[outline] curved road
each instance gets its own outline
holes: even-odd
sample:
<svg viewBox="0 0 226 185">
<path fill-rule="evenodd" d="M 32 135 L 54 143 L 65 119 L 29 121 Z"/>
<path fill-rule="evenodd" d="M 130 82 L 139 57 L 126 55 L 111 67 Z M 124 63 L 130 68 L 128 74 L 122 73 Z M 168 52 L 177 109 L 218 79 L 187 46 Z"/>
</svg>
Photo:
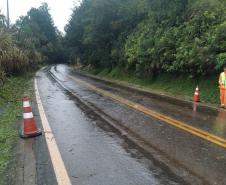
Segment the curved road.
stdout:
<svg viewBox="0 0 226 185">
<path fill-rule="evenodd" d="M 37 86 L 45 112 L 47 118 L 53 133 L 68 175 L 72 184 L 87 185 L 155 185 L 203 184 L 220 185 L 226 184 L 225 170 L 226 170 L 225 140 L 226 136 L 226 112 L 199 107 L 194 111 L 193 106 L 170 102 L 144 95 L 114 86 L 82 76 L 76 73 L 69 67 L 64 64 L 45 68 L 37 73 Z M 43 173 L 39 172 L 41 168 L 38 172 L 38 184 L 54 184 L 57 182 L 44 182 Z M 135 107 L 128 107 L 132 102 Z M 180 123 L 185 124 L 186 128 L 182 127 Z M 37 161 L 43 157 L 38 156 Z M 171 120 L 164 120 L 168 118 Z"/>
</svg>

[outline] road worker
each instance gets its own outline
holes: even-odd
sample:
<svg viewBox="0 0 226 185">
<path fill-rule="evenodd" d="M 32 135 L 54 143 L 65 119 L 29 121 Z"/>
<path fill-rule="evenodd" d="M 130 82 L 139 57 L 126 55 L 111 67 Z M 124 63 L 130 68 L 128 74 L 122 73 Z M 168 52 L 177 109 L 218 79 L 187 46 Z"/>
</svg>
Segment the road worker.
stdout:
<svg viewBox="0 0 226 185">
<path fill-rule="evenodd" d="M 221 105 L 222 108 L 226 108 L 226 65 L 224 68 L 224 72 L 221 73 L 219 79 L 220 97 Z"/>
</svg>

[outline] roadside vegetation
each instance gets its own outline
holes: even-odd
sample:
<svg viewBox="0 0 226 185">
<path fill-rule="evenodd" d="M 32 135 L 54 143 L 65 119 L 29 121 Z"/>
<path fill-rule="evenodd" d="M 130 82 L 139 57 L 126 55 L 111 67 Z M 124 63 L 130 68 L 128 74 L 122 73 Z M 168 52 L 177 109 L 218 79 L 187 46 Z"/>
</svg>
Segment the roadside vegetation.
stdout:
<svg viewBox="0 0 226 185">
<path fill-rule="evenodd" d="M 1 79 L 4 79 L 5 76 L 16 75 L 28 72 L 28 71 L 37 67 L 44 62 L 49 63 L 56 63 L 65 59 L 62 58 L 64 53 L 61 44 L 62 36 L 60 32 L 55 28 L 53 21 L 49 12 L 47 4 L 43 4 L 40 8 L 32 8 L 27 14 L 27 15 L 19 18 L 16 23 L 9 28 L 6 27 L 6 19 L 4 15 L 0 15 L 0 59 Z"/>
<path fill-rule="evenodd" d="M 0 177 L 6 168 L 13 154 L 12 151 L 12 147 L 16 141 L 18 137 L 18 129 L 21 125 L 21 123 L 16 121 L 19 119 L 20 121 L 22 117 L 21 110 L 22 110 L 21 106 L 21 98 L 25 90 L 27 90 L 30 80 L 28 79 L 33 77 L 32 73 L 28 75 L 24 76 L 7 78 L 4 84 L 1 88 L 0 93 Z"/>
<path fill-rule="evenodd" d="M 70 61 L 74 64 L 79 64 L 96 70 L 108 72 L 107 76 L 111 76 L 117 68 L 131 78 L 142 79 L 139 81 L 151 81 L 153 90 L 156 86 L 164 91 L 169 91 L 175 94 L 180 94 L 192 96 L 195 87 L 197 83 L 201 87 L 202 97 L 206 102 L 214 103 L 218 102 L 218 89 L 217 85 L 218 75 L 226 63 L 226 2 L 222 0 L 182 0 L 178 1 L 172 0 L 109 0 L 83 0 L 79 7 L 74 8 L 73 14 L 66 28 L 66 32 L 65 41 L 70 51 Z M 167 77 L 169 79 L 167 82 L 167 88 L 159 82 Z M 179 84 L 181 88 L 178 89 L 178 75 L 182 80 L 184 85 Z"/>
<path fill-rule="evenodd" d="M 168 73 L 160 75 L 155 78 L 144 78 L 138 77 L 132 73 L 125 72 L 121 68 L 117 68 L 117 67 L 111 70 L 107 69 L 101 70 L 103 69 L 98 69 L 82 68 L 81 72 L 90 74 L 94 75 L 99 78 L 109 80 L 121 84 L 123 84 L 142 89 L 152 92 L 160 94 L 164 94 L 170 96 L 172 96 L 189 101 L 192 101 L 194 90 L 195 85 L 199 82 L 200 96 L 200 102 L 208 104 L 212 104 L 217 107 L 219 100 L 218 83 L 215 77 L 216 76 L 208 77 L 205 80 L 201 77 L 197 78 L 196 80 L 189 78 L 186 76 L 176 76 L 172 74 L 168 74 Z"/>
<path fill-rule="evenodd" d="M 45 3 L 38 8 L 33 8 L 26 14 L 28 15 L 19 18 L 16 23 L 8 28 L 6 17 L 0 13 L 0 177 L 4 170 L 6 169 L 12 154 L 12 147 L 18 137 L 17 131 L 18 129 L 17 120 L 21 118 L 22 110 L 21 99 L 25 92 L 31 85 L 30 81 L 33 77 L 36 70 L 46 63 L 54 63 L 61 62 L 65 57 L 61 41 L 63 39 L 62 35 L 55 27 L 49 11 L 48 5 Z"/>
</svg>

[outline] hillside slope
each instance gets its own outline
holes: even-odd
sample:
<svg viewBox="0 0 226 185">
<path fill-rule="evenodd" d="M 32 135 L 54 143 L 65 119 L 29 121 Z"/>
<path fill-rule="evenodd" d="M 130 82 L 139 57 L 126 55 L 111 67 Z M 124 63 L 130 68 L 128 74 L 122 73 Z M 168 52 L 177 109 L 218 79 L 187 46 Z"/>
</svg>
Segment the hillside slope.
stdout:
<svg viewBox="0 0 226 185">
<path fill-rule="evenodd" d="M 66 27 L 66 43 L 71 52 L 71 62 L 79 63 L 86 65 L 90 64 L 94 67 L 103 68 L 112 68 L 119 66 L 127 71 L 133 71 L 135 75 L 149 77 L 155 76 L 162 72 L 177 74 L 186 74 L 191 78 L 199 76 L 210 75 L 215 74 L 220 71 L 222 67 L 226 62 L 226 2 L 222 0 L 145 0 L 138 1 L 134 0 L 111 0 L 107 1 L 103 0 L 84 0 L 80 6 L 74 9 L 73 14 L 70 21 Z"/>
</svg>

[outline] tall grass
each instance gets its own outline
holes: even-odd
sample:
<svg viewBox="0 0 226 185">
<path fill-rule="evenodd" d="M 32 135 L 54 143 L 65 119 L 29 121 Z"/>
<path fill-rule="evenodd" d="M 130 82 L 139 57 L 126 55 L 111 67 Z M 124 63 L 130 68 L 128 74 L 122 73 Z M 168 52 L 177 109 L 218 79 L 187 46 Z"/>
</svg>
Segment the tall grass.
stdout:
<svg viewBox="0 0 226 185">
<path fill-rule="evenodd" d="M 22 72 L 26 70 L 28 63 L 28 58 L 24 53 L 24 52 L 17 48 L 13 48 L 8 51 L 4 51 L 0 57 L 0 61 L 2 68 L 5 72 L 7 74 L 14 74 Z"/>
<path fill-rule="evenodd" d="M 18 42 L 13 39 L 13 34 L 3 29 L 0 29 L 0 82 L 4 80 L 4 77 L 8 75 L 9 76 L 15 74 L 19 74 L 25 72 L 30 68 L 32 68 L 38 63 L 42 60 L 42 58 L 41 54 L 31 47 L 32 48 L 22 48 L 17 46 Z"/>
</svg>

